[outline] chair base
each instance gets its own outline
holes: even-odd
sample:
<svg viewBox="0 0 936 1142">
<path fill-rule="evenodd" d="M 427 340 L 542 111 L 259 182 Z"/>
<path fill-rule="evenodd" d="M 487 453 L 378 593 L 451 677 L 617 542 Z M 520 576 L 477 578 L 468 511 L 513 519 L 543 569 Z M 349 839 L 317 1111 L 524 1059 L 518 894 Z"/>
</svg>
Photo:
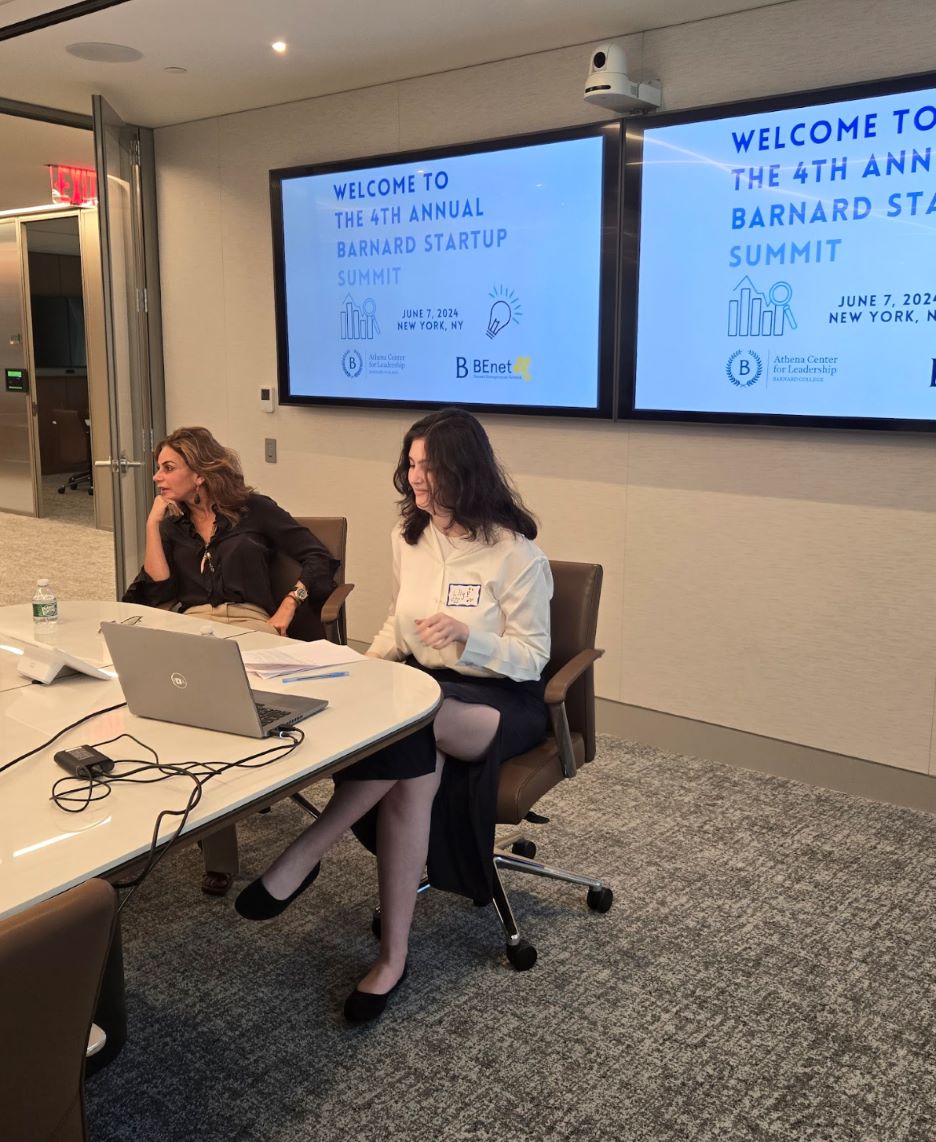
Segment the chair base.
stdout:
<svg viewBox="0 0 936 1142">
<path fill-rule="evenodd" d="M 90 468 L 86 470 L 69 476 L 65 483 L 57 489 L 59 494 L 65 494 L 67 490 L 77 490 L 83 484 L 87 484 L 87 493 L 93 496 L 93 473 Z"/>
<path fill-rule="evenodd" d="M 581 886 L 588 888 L 587 903 L 591 910 L 601 913 L 608 912 L 613 900 L 613 892 L 602 880 L 546 865 L 531 858 L 504 851 L 500 843 L 494 850 L 493 904 L 506 938 L 505 954 L 515 970 L 528 970 L 535 964 L 537 956 L 536 949 L 520 935 L 519 929 L 500 876 L 499 869 L 505 869 Z M 503 844 L 518 844 L 517 838 L 511 837 Z"/>
<path fill-rule="evenodd" d="M 510 903 L 499 874 L 501 868 L 586 887 L 588 891 L 587 903 L 590 910 L 600 913 L 608 912 L 613 901 L 613 891 L 602 880 L 551 867 L 530 858 L 502 851 L 506 844 L 517 843 L 517 834 L 496 845 L 493 856 L 492 903 L 505 935 L 505 954 L 512 966 L 519 971 L 529 970 L 536 963 L 537 955 L 535 947 L 521 935 Z M 379 939 L 381 934 L 381 919 L 379 906 L 374 909 L 371 926 L 374 936 Z M 417 895 L 425 892 L 432 886 L 424 876 L 418 887 Z"/>
</svg>

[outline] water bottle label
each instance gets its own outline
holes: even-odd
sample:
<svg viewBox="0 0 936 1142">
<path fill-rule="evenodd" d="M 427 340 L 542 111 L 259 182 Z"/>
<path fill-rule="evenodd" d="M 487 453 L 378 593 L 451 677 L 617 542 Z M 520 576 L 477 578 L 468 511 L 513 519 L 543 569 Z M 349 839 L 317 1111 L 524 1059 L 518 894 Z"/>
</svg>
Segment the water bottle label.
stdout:
<svg viewBox="0 0 936 1142">
<path fill-rule="evenodd" d="M 57 621 L 58 613 L 58 608 L 56 599 L 51 601 L 37 602 L 33 602 L 32 607 L 34 620 L 48 622 Z"/>
</svg>

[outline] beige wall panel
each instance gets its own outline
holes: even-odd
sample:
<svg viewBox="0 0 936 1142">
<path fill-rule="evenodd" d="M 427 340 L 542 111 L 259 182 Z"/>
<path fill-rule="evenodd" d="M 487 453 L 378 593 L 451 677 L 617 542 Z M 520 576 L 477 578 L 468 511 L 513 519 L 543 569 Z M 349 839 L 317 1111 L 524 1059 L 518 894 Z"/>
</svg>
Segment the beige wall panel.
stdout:
<svg viewBox="0 0 936 1142">
<path fill-rule="evenodd" d="M 588 47 L 578 46 L 400 83 L 400 149 L 414 149 L 555 128 L 611 118 L 611 113 L 584 102 L 583 94 L 590 56 Z M 639 41 L 639 37 L 625 37 L 620 42 L 626 47 Z"/>
<path fill-rule="evenodd" d="M 222 192 L 218 120 L 209 120 L 177 127 L 170 131 L 156 132 L 157 192 L 161 289 L 163 300 L 163 327 L 167 425 L 170 430 L 181 425 L 205 423 L 223 438 L 229 429 L 228 412 L 229 397 L 223 365 L 227 335 L 226 323 L 224 257 L 237 257 L 236 251 L 223 251 L 221 236 L 221 206 Z"/>
<path fill-rule="evenodd" d="M 936 553 L 928 517 L 915 513 L 823 503 L 630 486 L 625 593 L 623 693 L 627 702 L 923 772 L 928 772 L 936 622 L 927 571 Z"/>
<path fill-rule="evenodd" d="M 927 590 L 933 558 L 931 489 L 936 488 L 936 454 L 931 437 L 671 426 L 616 426 L 531 418 L 483 417 L 503 461 L 541 521 L 543 546 L 553 557 L 597 559 L 606 573 L 599 639 L 608 651 L 597 676 L 600 695 L 918 770 L 936 770 L 928 746 L 933 723 L 934 617 Z M 351 638 L 368 641 L 386 613 L 389 530 L 394 514 L 390 475 L 410 413 L 288 408 L 267 416 L 257 409 L 257 386 L 276 375 L 267 169 L 556 127 L 606 117 L 581 100 L 590 49 L 579 47 L 159 131 L 160 213 L 170 422 L 205 420 L 242 453 L 249 478 L 293 511 L 347 514 L 350 522 L 349 577 L 358 584 L 349 606 Z M 626 39 L 633 72 L 662 78 L 666 107 L 693 105 L 902 73 L 931 66 L 932 5 L 914 0 L 893 0 L 885 10 L 864 0 L 798 0 L 792 3 Z M 278 441 L 279 463 L 263 463 L 263 437 Z"/>
<path fill-rule="evenodd" d="M 647 75 L 663 78 L 664 110 L 697 106 L 893 76 L 932 69 L 935 63 L 932 46 L 933 7 L 927 0 L 821 0 L 799 1 L 649 33 L 645 36 L 644 67 Z"/>
</svg>

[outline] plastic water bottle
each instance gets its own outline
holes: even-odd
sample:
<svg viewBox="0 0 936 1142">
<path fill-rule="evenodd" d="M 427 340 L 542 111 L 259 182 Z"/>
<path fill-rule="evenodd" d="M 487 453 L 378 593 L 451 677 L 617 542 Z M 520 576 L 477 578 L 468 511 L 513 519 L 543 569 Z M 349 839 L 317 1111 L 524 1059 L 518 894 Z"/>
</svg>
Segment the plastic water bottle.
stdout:
<svg viewBox="0 0 936 1142">
<path fill-rule="evenodd" d="M 36 589 L 32 601 L 32 609 L 35 631 L 48 630 L 56 626 L 58 618 L 58 605 L 56 597 L 50 586 L 48 579 L 42 578 L 37 581 Z"/>
</svg>

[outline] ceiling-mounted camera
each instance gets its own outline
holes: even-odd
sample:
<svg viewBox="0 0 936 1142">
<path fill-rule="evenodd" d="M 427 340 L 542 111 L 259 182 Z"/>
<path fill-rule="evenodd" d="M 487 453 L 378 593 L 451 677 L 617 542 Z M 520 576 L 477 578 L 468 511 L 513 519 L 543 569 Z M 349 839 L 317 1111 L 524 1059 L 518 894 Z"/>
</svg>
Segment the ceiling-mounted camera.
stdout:
<svg viewBox="0 0 936 1142">
<path fill-rule="evenodd" d="M 612 42 L 602 45 L 594 50 L 591 55 L 589 72 L 586 80 L 584 97 L 587 102 L 619 112 L 646 111 L 660 107 L 662 99 L 661 88 L 659 81 L 635 82 L 627 76 L 626 53 L 620 45 Z"/>
</svg>

